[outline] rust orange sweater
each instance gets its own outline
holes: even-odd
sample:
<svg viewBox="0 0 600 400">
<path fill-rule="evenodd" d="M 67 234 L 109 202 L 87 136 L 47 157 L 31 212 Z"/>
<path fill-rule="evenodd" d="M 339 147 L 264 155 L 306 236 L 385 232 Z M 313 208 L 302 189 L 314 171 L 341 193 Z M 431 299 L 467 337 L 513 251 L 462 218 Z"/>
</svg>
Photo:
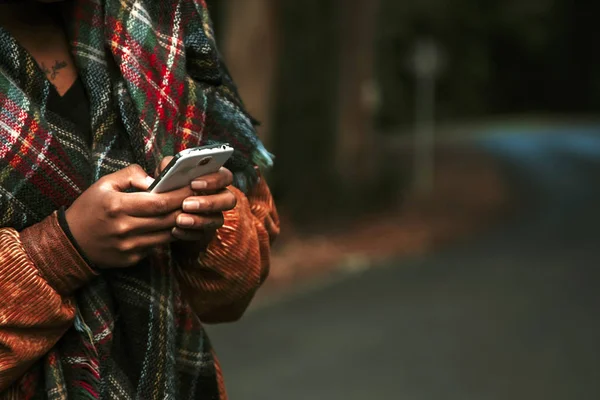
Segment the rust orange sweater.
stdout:
<svg viewBox="0 0 600 400">
<path fill-rule="evenodd" d="M 8 228 L 0 229 L 0 400 L 13 398 L 11 387 L 30 366 L 52 348 L 72 324 L 76 312 L 72 293 L 95 277 L 93 270 L 84 262 L 60 227 L 55 214 L 21 232 Z M 238 200 L 236 208 L 225 213 L 225 223 L 205 250 L 199 253 L 199 249 L 188 246 L 174 255 L 182 258 L 182 267 L 177 273 L 180 287 L 202 322 L 210 323 L 233 321 L 241 317 L 257 289 L 267 276 L 269 267 L 270 244 L 279 232 L 279 219 L 268 187 L 263 179 L 247 196 L 235 188 L 231 188 Z M 223 399 L 225 395 L 219 368 L 217 368 Z"/>
</svg>

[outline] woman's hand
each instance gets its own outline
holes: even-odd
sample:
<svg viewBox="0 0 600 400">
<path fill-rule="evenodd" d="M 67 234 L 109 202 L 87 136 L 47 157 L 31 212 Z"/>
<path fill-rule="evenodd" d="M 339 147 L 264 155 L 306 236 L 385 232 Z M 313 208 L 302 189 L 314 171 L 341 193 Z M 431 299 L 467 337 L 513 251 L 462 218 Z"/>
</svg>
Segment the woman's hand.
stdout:
<svg viewBox="0 0 600 400">
<path fill-rule="evenodd" d="M 105 176 L 88 188 L 66 211 L 66 219 L 72 234 L 87 258 L 98 268 L 120 268 L 133 266 L 146 256 L 153 247 L 169 243 L 174 240 L 172 233 L 183 201 L 188 198 L 194 198 L 191 188 L 187 187 L 167 193 L 155 194 L 145 192 L 123 193 L 127 190 L 133 188 L 146 191 L 152 182 L 152 178 L 147 175 L 139 165 L 132 165 L 115 173 Z"/>
<path fill-rule="evenodd" d="M 233 209 L 237 201 L 235 195 L 226 188 L 233 183 L 233 174 L 227 169 L 222 167 L 218 172 L 200 177 L 191 182 L 189 188 L 193 193 L 182 202 L 182 212 L 177 216 L 176 225 L 172 233 L 177 239 L 188 241 L 200 241 L 207 245 L 217 229 L 224 224 L 223 212 Z M 171 157 L 167 157 L 161 163 L 161 171 L 169 162 Z"/>
</svg>

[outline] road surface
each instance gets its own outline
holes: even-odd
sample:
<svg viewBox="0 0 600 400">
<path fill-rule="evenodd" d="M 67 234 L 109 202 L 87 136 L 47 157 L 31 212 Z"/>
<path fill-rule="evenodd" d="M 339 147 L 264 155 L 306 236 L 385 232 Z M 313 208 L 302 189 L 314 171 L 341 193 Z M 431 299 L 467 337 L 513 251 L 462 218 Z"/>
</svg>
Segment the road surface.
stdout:
<svg viewBox="0 0 600 400">
<path fill-rule="evenodd" d="M 489 234 L 425 257 L 393 263 L 344 278 L 328 286 L 252 312 L 237 324 L 209 328 L 221 359 L 231 400 L 369 400 L 374 399 L 447 400 L 525 399 L 530 400 L 600 400 L 600 127 L 578 129 L 491 136 L 474 144 L 502 160 L 509 178 L 524 200 L 522 211 Z"/>
</svg>

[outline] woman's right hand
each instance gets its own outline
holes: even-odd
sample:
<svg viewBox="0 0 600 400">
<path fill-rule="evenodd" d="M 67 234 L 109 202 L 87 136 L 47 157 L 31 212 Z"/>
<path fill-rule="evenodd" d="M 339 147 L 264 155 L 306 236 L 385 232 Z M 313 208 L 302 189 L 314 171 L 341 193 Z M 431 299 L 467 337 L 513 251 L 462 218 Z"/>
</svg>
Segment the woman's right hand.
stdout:
<svg viewBox="0 0 600 400">
<path fill-rule="evenodd" d="M 66 211 L 66 219 L 72 234 L 80 248 L 93 265 L 98 268 L 122 268 L 132 266 L 148 255 L 149 250 L 156 246 L 169 243 L 175 239 L 170 232 L 174 227 L 184 199 L 192 195 L 189 186 L 168 193 L 156 194 L 145 192 L 153 181 L 139 165 L 132 165 L 124 169 L 103 177 L 87 189 Z M 132 188 L 142 191 L 133 193 L 123 193 Z"/>
</svg>

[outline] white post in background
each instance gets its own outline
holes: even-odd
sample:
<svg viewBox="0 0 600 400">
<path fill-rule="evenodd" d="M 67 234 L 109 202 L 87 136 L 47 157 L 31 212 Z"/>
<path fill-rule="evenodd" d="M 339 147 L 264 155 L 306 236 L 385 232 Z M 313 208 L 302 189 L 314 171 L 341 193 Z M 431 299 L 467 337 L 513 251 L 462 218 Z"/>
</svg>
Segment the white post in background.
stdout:
<svg viewBox="0 0 600 400">
<path fill-rule="evenodd" d="M 415 151 L 414 160 L 415 186 L 416 190 L 422 193 L 429 193 L 433 189 L 435 176 L 435 90 L 436 77 L 440 69 L 440 57 L 439 50 L 435 42 L 430 39 L 421 39 L 416 44 L 413 60 L 413 66 L 416 77 L 415 110 L 415 130 L 414 141 Z"/>
</svg>

